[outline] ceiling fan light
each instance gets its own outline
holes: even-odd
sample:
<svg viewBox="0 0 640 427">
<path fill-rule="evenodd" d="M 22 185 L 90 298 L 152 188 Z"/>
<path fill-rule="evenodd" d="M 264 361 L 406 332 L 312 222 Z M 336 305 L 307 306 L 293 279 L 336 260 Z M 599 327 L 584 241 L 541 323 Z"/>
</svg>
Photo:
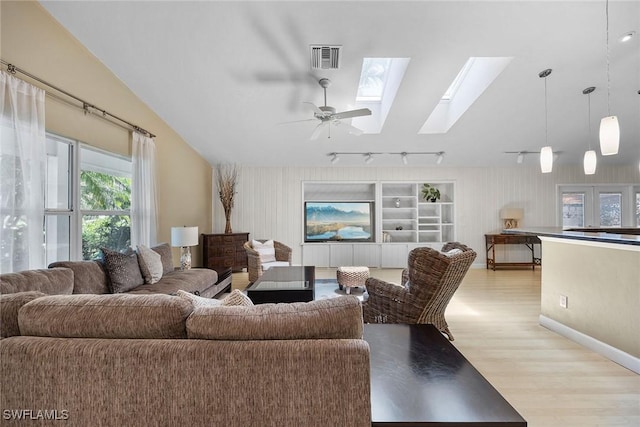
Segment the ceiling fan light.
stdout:
<svg viewBox="0 0 640 427">
<path fill-rule="evenodd" d="M 591 175 L 595 174 L 597 163 L 597 156 L 595 150 L 589 150 L 585 152 L 583 163 L 585 175 Z"/>
<path fill-rule="evenodd" d="M 553 162 L 553 152 L 551 146 L 546 146 L 541 149 L 540 156 L 540 164 L 542 173 L 548 173 L 552 172 Z"/>
<path fill-rule="evenodd" d="M 618 154 L 620 135 L 620 131 L 617 116 L 609 116 L 601 119 L 599 134 L 601 152 L 603 156 Z"/>
</svg>

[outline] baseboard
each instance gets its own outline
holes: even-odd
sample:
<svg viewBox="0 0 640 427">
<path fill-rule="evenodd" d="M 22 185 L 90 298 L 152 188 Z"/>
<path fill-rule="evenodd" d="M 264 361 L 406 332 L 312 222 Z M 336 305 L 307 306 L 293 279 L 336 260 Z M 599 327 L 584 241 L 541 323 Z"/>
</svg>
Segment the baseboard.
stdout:
<svg viewBox="0 0 640 427">
<path fill-rule="evenodd" d="M 539 322 L 540 325 L 569 339 L 605 357 L 626 368 L 636 373 L 640 374 L 640 359 L 576 330 L 569 327 L 544 315 L 539 315 Z"/>
</svg>

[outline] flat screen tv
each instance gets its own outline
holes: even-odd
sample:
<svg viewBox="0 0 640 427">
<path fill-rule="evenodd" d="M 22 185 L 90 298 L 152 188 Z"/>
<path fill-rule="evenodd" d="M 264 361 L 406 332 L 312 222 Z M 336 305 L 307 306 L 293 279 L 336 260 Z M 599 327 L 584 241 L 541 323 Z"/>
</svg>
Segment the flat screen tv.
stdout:
<svg viewBox="0 0 640 427">
<path fill-rule="evenodd" d="M 367 201 L 365 202 L 305 202 L 305 242 L 374 242 L 374 202 Z"/>
</svg>

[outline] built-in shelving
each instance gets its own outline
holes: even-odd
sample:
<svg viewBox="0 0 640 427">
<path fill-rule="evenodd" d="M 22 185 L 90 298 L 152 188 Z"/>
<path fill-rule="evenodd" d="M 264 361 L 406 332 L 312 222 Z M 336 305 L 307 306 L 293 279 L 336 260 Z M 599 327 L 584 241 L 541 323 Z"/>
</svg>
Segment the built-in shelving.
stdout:
<svg viewBox="0 0 640 427">
<path fill-rule="evenodd" d="M 375 243 L 344 242 L 307 243 L 303 244 L 303 264 L 324 267 L 333 267 L 351 265 L 366 265 L 372 267 L 399 268 L 406 267 L 408 252 L 416 247 L 427 246 L 440 249 L 445 242 L 456 240 L 454 192 L 455 188 L 453 181 L 371 182 L 315 182 L 303 183 L 303 201 L 332 200 L 373 200 L 376 206 L 375 223 Z M 423 200 L 421 189 L 425 182 L 437 188 L 442 196 L 435 202 Z"/>
</svg>

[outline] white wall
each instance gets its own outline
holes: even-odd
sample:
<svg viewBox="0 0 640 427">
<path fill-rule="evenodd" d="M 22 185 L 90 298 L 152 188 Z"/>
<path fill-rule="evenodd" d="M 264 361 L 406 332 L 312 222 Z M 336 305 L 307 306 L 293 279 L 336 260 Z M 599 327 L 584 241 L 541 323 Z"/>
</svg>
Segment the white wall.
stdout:
<svg viewBox="0 0 640 427">
<path fill-rule="evenodd" d="M 456 184 L 456 214 L 457 240 L 470 246 L 478 252 L 477 265 L 484 264 L 486 256 L 484 238 L 485 233 L 497 231 L 503 227 L 498 213 L 502 207 L 523 207 L 525 214 L 520 226 L 556 226 L 556 188 L 558 184 L 640 183 L 640 174 L 636 166 L 600 168 L 595 176 L 585 176 L 580 166 L 555 167 L 552 174 L 541 174 L 538 167 L 482 168 L 411 167 L 360 167 L 356 168 L 338 167 L 307 168 L 301 167 L 259 167 L 239 166 L 239 185 L 232 217 L 233 231 L 249 232 L 252 239 L 272 238 L 290 245 L 293 249 L 293 263 L 300 263 L 303 221 L 302 181 L 406 181 L 454 180 Z M 223 232 L 225 220 L 214 181 L 212 198 L 213 226 L 212 232 Z M 517 250 L 505 255 L 497 251 L 504 261 L 520 255 Z"/>
</svg>

